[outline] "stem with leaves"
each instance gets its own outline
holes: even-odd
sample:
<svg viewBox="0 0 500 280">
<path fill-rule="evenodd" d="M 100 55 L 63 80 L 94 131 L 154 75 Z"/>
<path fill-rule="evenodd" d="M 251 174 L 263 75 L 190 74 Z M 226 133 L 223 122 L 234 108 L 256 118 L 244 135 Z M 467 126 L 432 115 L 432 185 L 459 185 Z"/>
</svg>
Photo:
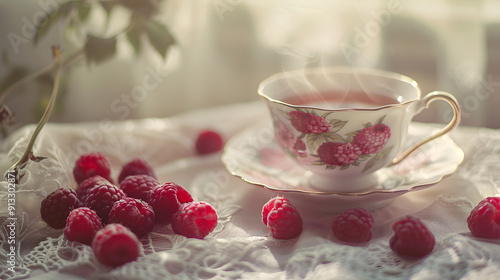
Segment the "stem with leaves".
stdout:
<svg viewBox="0 0 500 280">
<path fill-rule="evenodd" d="M 53 64 L 48 65 L 54 68 L 54 74 L 53 87 L 49 103 L 45 110 L 43 115 L 34 131 L 24 152 L 20 159 L 11 167 L 10 171 L 14 170 L 13 171 L 17 174 L 20 167 L 27 163 L 30 160 L 34 160 L 38 159 L 33 155 L 33 147 L 38 136 L 49 119 L 51 115 L 56 101 L 60 83 L 62 64 L 61 52 L 59 47 L 55 46 L 52 49 L 54 60 Z M 37 75 L 30 75 L 29 78 L 33 79 Z M 38 71 L 33 74 L 39 74 L 40 71 Z M 24 79 L 20 81 L 28 81 L 28 79 Z M 47 68 L 45 67 L 40 70 Z"/>
</svg>

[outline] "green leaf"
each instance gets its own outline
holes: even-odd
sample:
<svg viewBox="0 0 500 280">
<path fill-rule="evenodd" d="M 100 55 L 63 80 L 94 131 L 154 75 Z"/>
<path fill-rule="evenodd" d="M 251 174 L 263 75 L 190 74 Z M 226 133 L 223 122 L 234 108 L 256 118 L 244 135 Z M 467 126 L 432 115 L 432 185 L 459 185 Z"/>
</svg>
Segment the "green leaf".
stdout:
<svg viewBox="0 0 500 280">
<path fill-rule="evenodd" d="M 351 166 L 349 165 L 342 165 L 340 168 L 340 170 L 345 170 L 349 168 Z"/>
<path fill-rule="evenodd" d="M 391 146 L 387 147 L 386 147 L 380 151 L 378 152 L 376 156 L 377 156 L 378 160 L 384 161 L 390 153 L 393 148 L 392 144 Z"/>
<path fill-rule="evenodd" d="M 359 156 L 357 161 L 364 161 L 372 157 L 372 155 L 370 154 L 363 154 Z"/>
<path fill-rule="evenodd" d="M 384 116 L 383 116 L 376 121 L 375 123 L 378 124 L 382 124 L 382 123 L 384 120 L 386 116 L 385 114 Z"/>
<path fill-rule="evenodd" d="M 84 47 L 84 49 L 88 62 L 94 62 L 99 63 L 104 61 L 110 58 L 115 54 L 116 50 L 116 43 L 117 43 L 115 38 L 102 38 L 93 36 L 89 36 L 89 38 Z"/>
<path fill-rule="evenodd" d="M 385 161 L 393 148 L 393 146 L 391 146 L 383 149 L 371 157 L 369 161 L 366 164 L 362 172 L 366 171 L 367 170 L 380 164 L 380 162 L 381 162 Z"/>
<path fill-rule="evenodd" d="M 347 123 L 349 121 L 345 121 L 334 119 L 335 120 L 331 120 L 330 123 L 332 125 L 332 129 L 331 132 L 337 132 L 343 128 Z"/>
<path fill-rule="evenodd" d="M 43 37 L 47 35 L 47 34 L 54 24 L 55 24 L 60 20 L 69 16 L 74 9 L 78 4 L 76 1 L 72 1 L 60 5 L 58 9 L 50 13 L 45 15 L 45 17 L 40 21 L 38 26 L 36 27 L 36 31 L 34 37 L 34 43 L 37 44 Z"/>
<path fill-rule="evenodd" d="M 312 134 L 307 134 L 306 139 L 307 146 L 309 147 L 310 151 L 316 151 L 319 147 L 319 146 L 325 142 L 344 143 L 345 143 L 345 139 L 341 136 L 335 133 L 331 132 L 326 132 L 328 133 Z"/>
<path fill-rule="evenodd" d="M 354 139 L 356 136 L 361 130 L 358 130 L 350 132 L 346 134 L 345 135 L 347 143 L 348 141 L 349 143 L 354 141 Z"/>
<path fill-rule="evenodd" d="M 87 20 L 89 15 L 90 15 L 91 7 L 89 4 L 85 3 L 84 3 L 78 7 L 77 10 L 78 17 L 81 21 L 85 21 Z"/>
<path fill-rule="evenodd" d="M 60 10 L 56 10 L 55 12 L 48 14 L 41 20 L 39 25 L 38 25 L 33 39 L 35 44 L 35 45 L 48 33 L 52 26 L 58 22 L 61 18 L 63 14 L 64 13 Z"/>
<path fill-rule="evenodd" d="M 146 32 L 151 43 L 153 47 L 158 53 L 163 58 L 165 58 L 169 47 L 175 43 L 175 41 L 168 30 L 165 25 L 156 21 L 148 21 L 146 24 Z"/>
<path fill-rule="evenodd" d="M 142 47 L 141 35 L 143 34 L 142 30 L 138 29 L 132 29 L 126 33 L 126 37 L 128 41 L 132 46 L 137 56 L 139 54 Z"/>
<path fill-rule="evenodd" d="M 362 172 L 366 172 L 365 171 L 370 169 L 373 167 L 374 167 L 378 160 L 377 161 L 377 156 L 373 156 L 373 158 L 372 156 L 368 162 L 367 162 L 362 171 Z"/>
<path fill-rule="evenodd" d="M 333 113 L 334 112 L 327 112 L 322 115 L 320 116 L 323 118 L 325 118 L 329 115 Z"/>
</svg>

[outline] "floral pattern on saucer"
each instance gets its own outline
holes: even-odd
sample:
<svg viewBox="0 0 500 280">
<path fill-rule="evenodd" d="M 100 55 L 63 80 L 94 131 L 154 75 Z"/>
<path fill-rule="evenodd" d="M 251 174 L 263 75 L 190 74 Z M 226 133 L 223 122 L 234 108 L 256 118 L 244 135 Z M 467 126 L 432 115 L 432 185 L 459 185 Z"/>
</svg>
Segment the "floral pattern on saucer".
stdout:
<svg viewBox="0 0 500 280">
<path fill-rule="evenodd" d="M 391 152 L 394 147 L 393 145 L 385 147 L 391 136 L 391 131 L 390 127 L 383 123 L 385 116 L 381 117 L 373 124 L 371 122 L 364 124 L 362 128 L 343 134 L 338 133 L 349 121 L 334 119 L 327 119 L 331 112 L 327 112 L 320 116 L 313 110 L 308 110 L 299 109 L 288 112 L 281 112 L 285 119 L 274 119 L 274 123 L 278 142 L 290 156 L 304 158 L 311 156 L 317 158 L 311 163 L 314 165 L 324 165 L 326 169 L 336 169 L 343 170 L 347 169 L 351 166 L 360 166 L 361 162 L 367 161 L 362 171 L 363 172 L 376 166 L 378 162 L 383 162 Z M 284 122 L 289 122 L 293 128 L 292 129 Z M 295 130 L 295 134 L 290 130 Z M 295 136 L 298 131 L 299 135 Z"/>
<path fill-rule="evenodd" d="M 463 160 L 464 156 L 463 152 L 447 135 L 430 142 L 412 154 L 398 165 L 383 168 L 375 172 L 379 182 L 372 188 L 359 192 L 347 193 L 322 191 L 313 188 L 309 182 L 313 174 L 299 166 L 295 161 L 284 153 L 275 140 L 263 139 L 259 142 L 255 142 L 252 136 L 257 134 L 261 131 L 271 130 L 269 124 L 261 124 L 231 138 L 226 145 L 222 158 L 223 163 L 229 172 L 247 182 L 288 197 L 299 203 L 306 203 L 308 207 L 333 212 L 355 206 L 371 209 L 378 207 L 392 199 L 407 193 L 424 189 L 433 186 L 455 171 Z M 425 135 L 429 135 L 435 128 L 425 124 L 411 123 L 410 132 L 405 146 L 409 146 Z"/>
</svg>

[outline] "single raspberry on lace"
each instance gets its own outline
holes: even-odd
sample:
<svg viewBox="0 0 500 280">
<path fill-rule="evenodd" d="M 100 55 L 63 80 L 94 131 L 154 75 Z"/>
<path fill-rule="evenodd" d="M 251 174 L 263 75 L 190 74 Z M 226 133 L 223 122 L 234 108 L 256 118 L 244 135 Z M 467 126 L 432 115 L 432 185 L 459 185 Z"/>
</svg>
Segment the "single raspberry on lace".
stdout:
<svg viewBox="0 0 500 280">
<path fill-rule="evenodd" d="M 85 202 L 86 198 L 87 198 L 87 194 L 90 189 L 101 184 L 102 183 L 110 183 L 108 180 L 103 177 L 99 175 L 96 175 L 86 179 L 79 184 L 76 190 L 76 192 L 80 201 Z"/>
<path fill-rule="evenodd" d="M 216 152 L 222 149 L 223 145 L 223 140 L 221 135 L 215 131 L 211 130 L 204 130 L 199 133 L 195 142 L 195 148 L 198 154 L 204 155 Z"/>
<path fill-rule="evenodd" d="M 55 229 L 61 229 L 65 227 L 68 216 L 71 211 L 82 206 L 82 204 L 79 200 L 76 193 L 73 189 L 65 188 L 61 188 L 56 190 L 49 194 L 46 198 L 42 200 L 40 210 L 42 219 L 51 227 Z"/>
<path fill-rule="evenodd" d="M 361 149 L 357 146 L 351 143 L 344 143 L 326 142 L 321 144 L 317 151 L 319 157 L 322 162 L 328 165 L 339 166 L 344 166 L 349 165 L 358 159 L 362 153 Z"/>
<path fill-rule="evenodd" d="M 156 178 L 154 171 L 151 165 L 146 161 L 140 158 L 134 158 L 134 159 L 127 163 L 123 166 L 119 175 L 118 179 L 119 185 L 126 177 L 134 175 L 148 175 L 154 178 Z"/>
<path fill-rule="evenodd" d="M 91 244 L 91 247 L 98 261 L 106 265 L 116 267 L 129 262 L 137 260 L 141 252 L 141 244 L 135 234 L 121 224 L 108 224 L 97 232 Z"/>
<path fill-rule="evenodd" d="M 367 242 L 371 240 L 372 236 L 371 228 L 374 220 L 370 212 L 362 208 L 356 208 L 354 209 L 349 209 L 344 211 L 339 215 L 335 218 L 332 224 L 332 230 L 334 234 L 338 239 L 349 242 Z"/>
<path fill-rule="evenodd" d="M 385 145 L 388 141 L 391 135 L 391 130 L 387 125 L 383 124 L 375 124 L 375 125 L 367 127 L 363 129 L 355 136 L 353 140 L 353 144 L 357 145 L 361 150 L 363 154 L 373 154 L 379 152 Z"/>
<path fill-rule="evenodd" d="M 303 222 L 300 214 L 293 204 L 285 197 L 275 197 L 268 201 L 262 208 L 262 221 L 268 228 L 274 238 L 279 239 L 289 239 L 297 237 L 301 234 L 303 227 Z"/>
<path fill-rule="evenodd" d="M 156 186 L 160 185 L 157 179 L 151 176 L 147 175 L 131 175 L 133 176 L 128 176 L 121 182 L 120 187 L 125 193 L 129 197 L 137 198 L 149 203 L 152 191 Z"/>
<path fill-rule="evenodd" d="M 309 113 L 298 111 L 290 111 L 289 115 L 291 119 L 292 126 L 300 132 L 305 133 L 310 133 L 317 134 L 325 132 L 329 132 L 332 128 L 331 124 L 323 118 L 319 116 Z"/>
<path fill-rule="evenodd" d="M 123 225 L 130 229 L 139 238 L 152 231 L 154 226 L 155 214 L 152 207 L 146 203 L 146 202 L 129 197 L 128 197 L 115 202 L 109 213 L 108 223 L 118 223 Z"/>
<path fill-rule="evenodd" d="M 99 217 L 96 212 L 86 207 L 82 207 L 72 210 L 67 218 L 66 225 L 64 228 L 64 234 L 66 238 L 70 241 L 76 241 L 88 245 L 90 245 L 97 231 L 102 228 L 102 223 Z"/>
<path fill-rule="evenodd" d="M 151 195 L 149 204 L 152 206 L 155 213 L 155 223 L 162 223 L 166 224 L 170 223 L 173 214 L 179 210 L 181 204 L 186 203 L 194 201 L 189 193 L 189 192 L 179 185 L 172 182 L 167 182 L 158 186 L 154 189 Z"/>
<path fill-rule="evenodd" d="M 114 185 L 110 183 L 103 183 L 89 190 L 87 198 L 85 201 L 85 206 L 95 211 L 105 225 L 108 221 L 109 213 L 115 202 L 116 202 L 126 197 L 125 193 L 120 189 Z"/>
<path fill-rule="evenodd" d="M 419 258 L 427 255 L 432 252 L 435 245 L 435 239 L 432 233 L 420 219 L 410 216 L 406 216 L 395 222 L 392 227 L 394 233 L 390 240 L 390 248 L 399 255 Z"/>
<path fill-rule="evenodd" d="M 199 202 L 191 202 L 182 204 L 178 211 L 173 214 L 171 222 L 172 228 L 175 233 L 191 238 L 195 238 L 202 239 L 214 230 L 218 222 L 218 217 L 215 209 L 211 205 L 206 202 L 201 201 Z"/>
<path fill-rule="evenodd" d="M 500 238 L 500 197 L 487 197 L 478 203 L 472 210 L 467 219 L 468 227 L 473 235 L 477 237 L 488 238 Z"/>
<path fill-rule="evenodd" d="M 110 182 L 113 182 L 111 178 L 111 172 L 110 165 L 106 157 L 102 154 L 98 152 L 90 152 L 80 156 L 75 163 L 73 170 L 73 174 L 76 181 L 79 185 L 83 180 L 98 175 L 102 176 Z"/>
</svg>

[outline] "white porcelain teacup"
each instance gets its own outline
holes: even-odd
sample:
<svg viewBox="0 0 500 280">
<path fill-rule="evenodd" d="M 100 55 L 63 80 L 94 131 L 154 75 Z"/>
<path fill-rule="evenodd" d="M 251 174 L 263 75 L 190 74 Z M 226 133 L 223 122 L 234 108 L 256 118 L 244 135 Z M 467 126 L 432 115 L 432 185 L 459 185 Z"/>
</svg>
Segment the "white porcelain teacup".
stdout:
<svg viewBox="0 0 500 280">
<path fill-rule="evenodd" d="M 373 69 L 346 67 L 333 67 L 329 68 L 308 68 L 300 70 L 275 74 L 262 82 L 258 90 L 259 95 L 265 99 L 273 120 L 276 140 L 283 150 L 297 161 L 299 165 L 313 173 L 310 184 L 317 189 L 327 191 L 354 192 L 369 188 L 376 183 L 376 171 L 381 168 L 398 163 L 424 144 L 449 132 L 457 126 L 460 120 L 460 110 L 456 100 L 450 93 L 435 91 L 421 97 L 421 92 L 417 84 L 413 79 L 399 74 Z M 434 100 L 444 100 L 450 104 L 454 113 L 452 120 L 441 130 L 415 144 L 405 151 L 402 151 L 411 120 Z"/>
</svg>

